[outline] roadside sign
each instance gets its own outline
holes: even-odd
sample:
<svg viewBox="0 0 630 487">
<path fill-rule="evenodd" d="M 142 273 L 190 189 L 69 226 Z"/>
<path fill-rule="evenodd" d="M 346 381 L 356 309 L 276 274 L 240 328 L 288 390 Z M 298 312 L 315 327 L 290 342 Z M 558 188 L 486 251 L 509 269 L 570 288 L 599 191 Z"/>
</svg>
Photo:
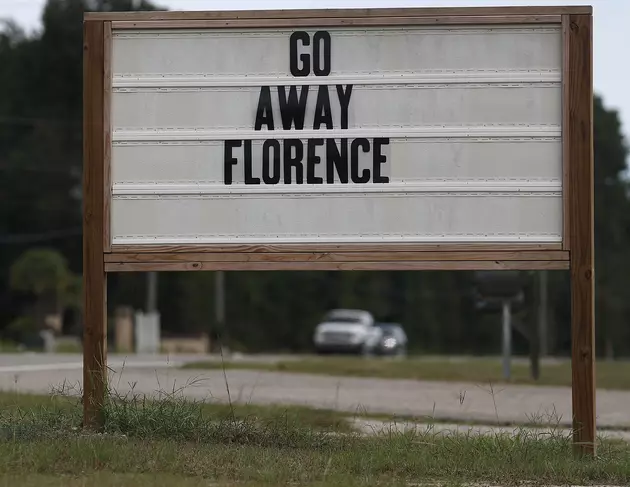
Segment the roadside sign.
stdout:
<svg viewBox="0 0 630 487">
<path fill-rule="evenodd" d="M 463 8 L 103 13 L 85 14 L 84 111 L 84 230 L 86 424 L 97 424 L 105 376 L 105 273 L 121 271 L 256 270 L 497 270 L 572 269 L 576 443 L 594 452 L 593 298 L 592 7 Z"/>
</svg>

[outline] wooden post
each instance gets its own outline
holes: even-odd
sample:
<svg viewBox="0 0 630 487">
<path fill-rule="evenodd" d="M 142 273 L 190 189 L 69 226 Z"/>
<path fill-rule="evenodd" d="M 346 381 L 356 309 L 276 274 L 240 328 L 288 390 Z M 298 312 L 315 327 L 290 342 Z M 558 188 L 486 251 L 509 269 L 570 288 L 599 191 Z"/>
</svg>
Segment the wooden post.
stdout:
<svg viewBox="0 0 630 487">
<path fill-rule="evenodd" d="M 592 73 L 592 16 L 585 14 L 563 16 L 563 25 L 565 48 L 565 72 L 568 76 L 568 92 L 564 99 L 567 104 L 564 114 L 569 118 L 565 123 L 568 154 L 570 194 L 569 201 L 572 348 L 572 387 L 574 442 L 577 453 L 595 455 L 596 426 L 594 322 L 594 217 L 593 158 L 593 96 Z"/>
<path fill-rule="evenodd" d="M 102 408 L 105 397 L 105 386 L 107 378 L 106 357 L 106 276 L 104 266 L 104 258 L 105 168 L 105 149 L 104 70 L 104 32 L 104 21 L 84 21 L 84 49 L 83 136 L 83 295 L 84 302 L 83 391 L 84 427 L 99 430 L 103 423 Z"/>
</svg>

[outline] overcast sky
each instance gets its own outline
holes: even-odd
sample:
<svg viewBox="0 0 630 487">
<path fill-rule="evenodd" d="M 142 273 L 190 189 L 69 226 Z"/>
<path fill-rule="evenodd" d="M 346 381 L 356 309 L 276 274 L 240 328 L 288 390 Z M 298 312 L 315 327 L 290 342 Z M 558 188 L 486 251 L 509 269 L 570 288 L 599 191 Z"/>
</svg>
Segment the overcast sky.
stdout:
<svg viewBox="0 0 630 487">
<path fill-rule="evenodd" d="M 523 1 L 465 0 L 432 1 L 422 0 L 153 0 L 155 5 L 170 10 L 278 9 L 289 8 L 342 8 L 371 7 L 478 6 L 507 5 L 592 5 L 594 13 L 594 86 L 596 91 L 603 96 L 606 106 L 619 109 L 626 138 L 630 141 L 630 90 L 627 83 L 630 78 L 630 65 L 626 49 L 630 44 L 630 29 L 627 24 L 630 14 L 630 0 L 593 0 L 589 1 L 575 0 L 570 1 L 558 0 L 529 0 Z M 28 31 L 32 31 L 40 27 L 40 16 L 45 0 L 0 0 L 0 18 L 13 18 Z"/>
</svg>

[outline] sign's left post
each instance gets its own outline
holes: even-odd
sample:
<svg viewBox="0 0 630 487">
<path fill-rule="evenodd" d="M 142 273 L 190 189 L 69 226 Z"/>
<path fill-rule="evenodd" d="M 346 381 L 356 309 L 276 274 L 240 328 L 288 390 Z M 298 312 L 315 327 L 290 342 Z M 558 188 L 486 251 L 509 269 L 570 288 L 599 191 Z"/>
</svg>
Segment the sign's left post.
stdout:
<svg viewBox="0 0 630 487">
<path fill-rule="evenodd" d="M 110 152 L 105 146 L 110 143 L 108 108 L 106 108 L 106 63 L 106 38 L 111 38 L 111 22 L 84 20 L 83 65 L 83 272 L 83 392 L 84 428 L 102 429 L 107 377 L 106 355 L 107 309 L 106 303 L 107 281 L 104 266 L 105 241 L 108 234 L 105 215 L 107 172 L 106 155 Z"/>
</svg>

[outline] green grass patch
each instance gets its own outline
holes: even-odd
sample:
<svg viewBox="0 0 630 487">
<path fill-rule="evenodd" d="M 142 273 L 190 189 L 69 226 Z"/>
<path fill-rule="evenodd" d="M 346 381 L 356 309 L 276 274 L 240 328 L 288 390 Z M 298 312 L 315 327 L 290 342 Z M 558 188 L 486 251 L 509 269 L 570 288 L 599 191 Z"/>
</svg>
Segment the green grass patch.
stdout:
<svg viewBox="0 0 630 487">
<path fill-rule="evenodd" d="M 185 364 L 182 368 L 193 369 L 233 369 L 315 374 L 337 376 L 361 377 L 481 383 L 505 383 L 502 374 L 502 365 L 500 360 L 480 359 L 468 359 L 460 361 L 436 360 L 425 360 L 420 358 L 398 359 L 394 360 L 388 359 L 352 357 L 329 357 L 327 358 L 314 358 L 263 363 L 262 362 L 202 361 Z M 571 387 L 571 369 L 570 362 L 554 364 L 542 364 L 540 377 L 538 381 L 531 380 L 529 365 L 518 363 L 512 364 L 512 377 L 508 382 L 514 384 L 529 384 Z M 607 389 L 630 390 L 630 362 L 598 362 L 596 370 L 598 388 Z"/>
<path fill-rule="evenodd" d="M 79 404 L 79 399 L 66 397 L 58 395 L 45 395 L 29 394 L 6 392 L 0 392 L 0 416 L 8 414 L 16 413 L 20 411 L 34 413 L 40 410 L 54 410 L 69 411 L 77 408 Z"/>
<path fill-rule="evenodd" d="M 62 342 L 55 345 L 55 353 L 62 354 L 81 354 L 83 350 L 81 344 L 79 343 L 66 342 Z"/>
<path fill-rule="evenodd" d="M 522 480 L 554 485 L 582 485 L 596 483 L 627 485 L 630 480 L 630 451 L 625 445 L 611 444 L 600 445 L 600 456 L 594 460 L 580 460 L 573 455 L 568 440 L 561 438 L 551 438 L 543 441 L 525 437 L 436 437 L 429 435 L 397 435 L 375 438 L 339 437 L 314 439 L 297 435 L 294 442 L 288 443 L 284 434 L 273 435 L 263 442 L 254 437 L 217 437 L 215 441 L 154 438 L 81 436 L 77 434 L 58 437 L 53 442 L 48 439 L 13 440 L 0 443 L 0 475 L 37 475 L 32 484 L 48 476 L 50 485 L 61 485 L 62 480 L 49 478 L 61 475 L 94 485 L 143 485 L 161 479 L 160 485 L 168 485 L 168 481 L 181 477 L 185 484 L 178 481 L 176 485 L 205 485 L 213 481 L 221 485 L 319 485 L 323 486 L 404 485 L 413 482 L 444 481 L 453 485 L 466 482 L 492 482 L 503 486 L 516 485 Z"/>
<path fill-rule="evenodd" d="M 171 394 L 164 394 L 160 400 L 132 394 L 122 396 L 113 394 L 110 398 L 106 412 L 107 428 L 111 431 L 150 437 L 158 434 L 164 437 L 178 436 L 183 437 L 199 436 L 208 433 L 218 425 L 230 423 L 238 425 L 291 428 L 295 430 L 351 433 L 352 428 L 347 420 L 348 415 L 340 412 L 299 406 L 211 403 L 191 400 Z M 40 395 L 6 393 L 0 393 L 0 426 L 7 427 L 11 420 L 17 420 L 16 427 L 24 426 L 29 418 L 40 422 L 47 418 L 48 425 L 54 425 L 53 419 L 63 426 L 78 427 L 81 423 L 82 406 L 79 398 L 64 394 Z"/>
<path fill-rule="evenodd" d="M 159 399 L 149 400 L 139 396 L 111 394 L 105 409 L 105 430 L 97 435 L 80 429 L 81 405 L 78 398 L 21 395 L 6 393 L 0 395 L 0 485 L 47 486 L 200 486 L 265 486 L 288 485 L 328 487 L 355 486 L 406 486 L 411 483 L 438 482 L 454 486 L 469 482 L 487 482 L 504 486 L 518 485 L 523 479 L 537 484 L 568 485 L 608 484 L 625 485 L 630 484 L 630 446 L 619 442 L 599 442 L 597 459 L 579 458 L 573 454 L 570 437 L 560 432 L 541 437 L 523 429 L 518 435 L 468 436 L 427 432 L 391 433 L 368 437 L 353 433 L 335 434 L 347 431 L 328 419 L 296 420 L 310 414 L 307 408 L 207 405 L 166 394 Z"/>
<path fill-rule="evenodd" d="M 9 341 L 0 340 L 0 353 L 19 353 L 23 352 L 23 351 L 17 343 Z"/>
</svg>

